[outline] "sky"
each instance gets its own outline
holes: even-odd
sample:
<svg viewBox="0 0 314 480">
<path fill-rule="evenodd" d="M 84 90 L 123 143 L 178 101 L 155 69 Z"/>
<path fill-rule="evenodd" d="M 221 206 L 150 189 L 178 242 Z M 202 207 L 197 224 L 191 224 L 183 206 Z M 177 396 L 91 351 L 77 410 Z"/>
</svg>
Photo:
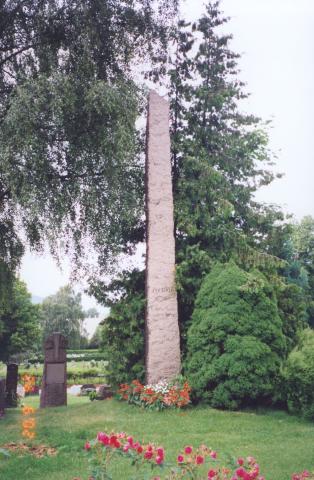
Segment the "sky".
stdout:
<svg viewBox="0 0 314 480">
<path fill-rule="evenodd" d="M 272 120 L 272 126 L 270 130 L 270 146 L 277 156 L 275 170 L 284 174 L 283 178 L 264 188 L 258 193 L 257 198 L 265 202 L 279 204 L 287 213 L 291 213 L 299 220 L 305 215 L 314 215 L 314 195 L 312 186 L 314 175 L 314 138 L 313 123 L 314 101 L 314 0 L 221 0 L 221 9 L 231 18 L 225 30 L 233 35 L 231 48 L 242 55 L 239 62 L 241 80 L 246 81 L 246 89 L 251 95 L 243 104 L 243 110 L 267 120 Z M 47 253 L 40 257 L 27 253 L 24 258 L 20 274 L 33 295 L 45 297 L 54 293 L 69 281 L 70 267 L 66 259 L 62 263 L 62 272 Z M 204 2 L 200 0 L 185 0 L 182 5 L 182 16 L 192 21 L 198 19 L 204 10 Z M 100 314 L 99 319 L 89 319 L 86 323 L 87 330 L 91 335 L 106 312 L 92 298 L 83 295 L 83 308 L 95 306 Z M 76 285 L 76 290 L 82 290 L 85 285 Z"/>
</svg>

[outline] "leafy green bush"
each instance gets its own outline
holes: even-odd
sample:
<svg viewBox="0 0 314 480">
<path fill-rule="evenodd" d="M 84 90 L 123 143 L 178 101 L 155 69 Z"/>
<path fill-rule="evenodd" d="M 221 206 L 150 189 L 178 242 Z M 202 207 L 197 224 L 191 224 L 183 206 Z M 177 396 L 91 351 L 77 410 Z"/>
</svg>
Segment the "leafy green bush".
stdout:
<svg viewBox="0 0 314 480">
<path fill-rule="evenodd" d="M 298 286 L 294 284 L 287 284 L 281 281 L 276 291 L 276 295 L 278 300 L 278 311 L 283 323 L 283 332 L 287 341 L 287 354 L 295 347 L 298 341 L 298 335 L 300 331 L 304 329 L 307 324 L 306 322 L 307 318 L 306 307 L 306 299 L 303 290 Z"/>
<path fill-rule="evenodd" d="M 101 346 L 105 352 L 105 357 L 108 362 L 107 372 L 108 374 L 107 379 L 112 385 L 116 385 L 129 382 L 136 378 L 141 381 L 144 381 L 145 370 L 144 366 L 145 310 L 145 272 L 135 270 L 131 272 L 124 273 L 120 279 L 113 281 L 107 290 L 114 293 L 114 298 L 110 301 L 106 295 L 106 287 L 101 286 L 94 287 L 93 294 L 100 303 L 106 302 L 110 307 L 110 315 L 102 322 L 101 337 Z"/>
<path fill-rule="evenodd" d="M 95 361 L 100 361 L 105 359 L 105 353 L 96 349 L 90 350 L 67 350 L 67 361 L 75 362 L 90 361 L 94 360 Z M 42 353 L 38 355 L 34 355 L 30 358 L 27 359 L 27 363 L 31 365 L 44 362 L 44 357 Z"/>
<path fill-rule="evenodd" d="M 289 411 L 295 413 L 300 413 L 314 420 L 314 331 L 310 329 L 305 329 L 300 336 L 299 345 L 291 352 L 285 364 L 283 371 L 284 383 L 286 388 L 287 402 Z"/>
<path fill-rule="evenodd" d="M 271 284 L 260 272 L 254 271 L 249 273 L 241 269 L 232 262 L 225 264 L 217 264 L 205 278 L 198 294 L 187 339 L 188 352 L 185 364 L 185 372 L 191 384 L 196 399 L 208 400 L 212 406 L 232 409 L 257 402 L 268 401 L 272 398 L 275 383 L 280 370 L 281 360 L 284 356 L 287 348 L 281 319 L 278 313 L 277 302 Z"/>
</svg>

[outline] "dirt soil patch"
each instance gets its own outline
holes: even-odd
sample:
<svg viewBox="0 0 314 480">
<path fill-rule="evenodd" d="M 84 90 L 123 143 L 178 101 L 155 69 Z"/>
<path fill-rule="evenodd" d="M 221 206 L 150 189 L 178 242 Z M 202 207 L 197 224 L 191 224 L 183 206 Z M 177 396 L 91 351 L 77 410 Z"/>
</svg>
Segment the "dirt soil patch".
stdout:
<svg viewBox="0 0 314 480">
<path fill-rule="evenodd" d="M 16 443 L 12 442 L 3 445 L 0 447 L 10 452 L 18 453 L 18 454 L 22 455 L 26 454 L 30 454 L 37 458 L 41 458 L 45 456 L 55 456 L 57 453 L 57 449 L 43 445 L 35 445 L 31 446 L 24 443 Z"/>
</svg>

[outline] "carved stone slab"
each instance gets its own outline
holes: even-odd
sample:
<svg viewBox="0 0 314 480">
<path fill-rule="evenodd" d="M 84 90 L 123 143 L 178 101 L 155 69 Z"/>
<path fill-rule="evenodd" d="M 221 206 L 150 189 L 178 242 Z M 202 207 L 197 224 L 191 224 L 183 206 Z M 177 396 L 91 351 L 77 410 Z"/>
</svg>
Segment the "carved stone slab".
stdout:
<svg viewBox="0 0 314 480">
<path fill-rule="evenodd" d="M 46 383 L 48 384 L 52 384 L 56 383 L 59 384 L 64 383 L 66 379 L 65 376 L 65 364 L 63 363 L 53 363 L 49 364 L 48 362 L 46 372 L 47 372 L 46 379 Z"/>
<path fill-rule="evenodd" d="M 47 338 L 44 345 L 44 349 L 45 359 L 40 402 L 40 407 L 43 408 L 51 406 L 61 406 L 67 404 L 67 387 L 66 364 L 66 353 L 67 341 L 65 337 L 59 333 L 54 333 Z"/>
<path fill-rule="evenodd" d="M 147 230 L 146 266 L 146 383 L 154 383 L 161 379 L 171 379 L 180 372 L 180 343 L 178 321 L 177 297 L 175 283 L 175 250 L 171 169 L 169 123 L 169 103 L 152 90 L 149 96 L 149 106 L 147 132 L 146 181 L 146 208 Z"/>
</svg>

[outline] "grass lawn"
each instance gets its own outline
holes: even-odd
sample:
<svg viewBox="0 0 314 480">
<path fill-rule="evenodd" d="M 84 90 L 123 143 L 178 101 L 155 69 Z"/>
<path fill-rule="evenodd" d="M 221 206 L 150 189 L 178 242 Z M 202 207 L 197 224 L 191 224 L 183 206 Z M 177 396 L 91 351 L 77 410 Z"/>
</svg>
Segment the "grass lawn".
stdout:
<svg viewBox="0 0 314 480">
<path fill-rule="evenodd" d="M 83 447 L 86 440 L 94 437 L 97 431 L 125 431 L 141 441 L 156 443 L 165 446 L 167 458 L 174 459 L 181 448 L 189 443 L 195 446 L 204 443 L 220 452 L 229 452 L 233 455 L 252 455 L 256 457 L 267 480 L 290 480 L 291 474 L 304 469 L 314 470 L 314 424 L 305 421 L 282 412 L 272 411 L 254 413 L 244 412 L 224 412 L 202 407 L 181 411 L 149 412 L 115 400 L 90 402 L 86 397 L 80 398 L 68 396 L 69 406 L 37 411 L 37 437 L 35 443 L 57 447 L 59 454 L 55 457 L 48 457 L 37 459 L 29 455 L 19 457 L 13 454 L 7 461 L 0 457 L 0 480 L 71 480 L 75 477 L 88 478 L 87 460 L 83 454 Z M 6 417 L 0 421 L 0 446 L 10 441 L 20 441 L 21 423 L 22 417 L 20 409 L 7 410 Z M 127 468 L 120 465 L 113 479 L 126 480 L 130 477 Z M 38 398 L 34 397 L 24 402 L 29 405 L 38 406 Z"/>
</svg>

